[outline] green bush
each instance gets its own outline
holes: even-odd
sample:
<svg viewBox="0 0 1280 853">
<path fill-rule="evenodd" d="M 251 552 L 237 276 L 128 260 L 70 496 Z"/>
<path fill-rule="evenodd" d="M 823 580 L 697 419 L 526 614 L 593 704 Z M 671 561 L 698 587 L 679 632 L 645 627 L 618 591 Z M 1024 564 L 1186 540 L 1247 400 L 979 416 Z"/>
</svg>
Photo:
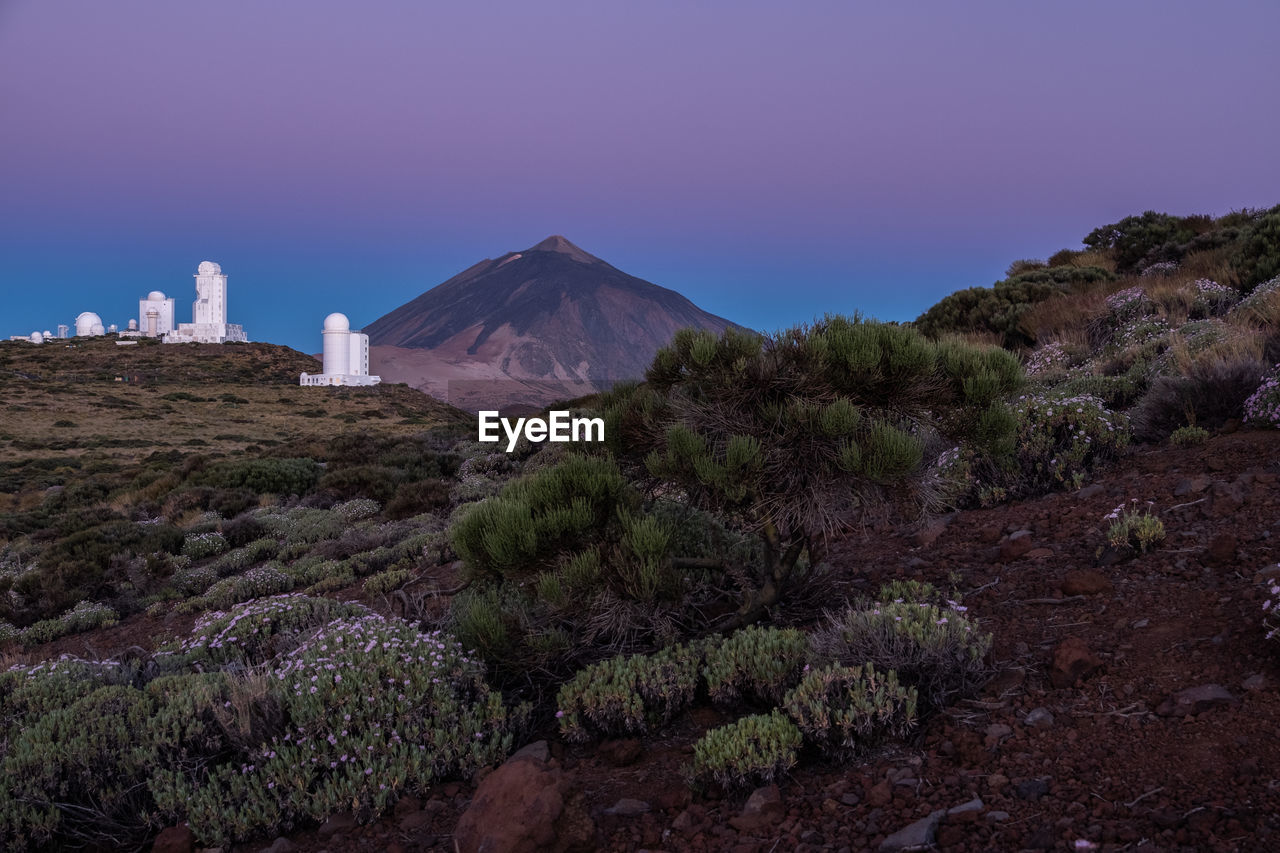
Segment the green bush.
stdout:
<svg viewBox="0 0 1280 853">
<path fill-rule="evenodd" d="M 69 611 L 54 619 L 41 620 L 23 629 L 21 638 L 24 645 L 34 645 L 50 642 L 61 637 L 85 632 L 96 628 L 109 626 L 116 623 L 119 615 L 110 607 L 99 602 L 82 601 Z"/>
<path fill-rule="evenodd" d="M 703 783 L 714 781 L 727 790 L 747 790 L 777 780 L 795 766 L 797 753 L 802 741 L 801 733 L 796 725 L 776 709 L 768 715 L 747 716 L 734 723 L 708 731 L 695 745 L 691 772 L 695 781 Z"/>
<path fill-rule="evenodd" d="M 798 685 L 785 696 L 783 708 L 795 723 L 806 741 L 828 758 L 848 759 L 885 739 L 906 737 L 916 724 L 917 690 L 900 685 L 895 671 L 878 672 L 870 662 L 860 666 L 843 666 L 836 664 L 808 671 Z"/>
<path fill-rule="evenodd" d="M 1175 446 L 1192 446 L 1204 444 L 1208 441 L 1210 434 L 1207 430 L 1197 426 L 1186 426 L 1174 430 L 1170 436 L 1170 443 Z"/>
<path fill-rule="evenodd" d="M 1136 506 L 1121 504 L 1103 519 L 1111 522 L 1107 534 L 1108 544 L 1115 548 L 1131 548 L 1143 554 L 1165 539 L 1166 534 L 1162 521 L 1146 508 L 1139 510 Z M 1137 498 L 1131 503 L 1136 504 Z"/>
<path fill-rule="evenodd" d="M 667 723 L 693 700 L 697 688 L 699 667 L 702 660 L 700 647 L 694 645 L 670 647 L 652 655 L 617 656 L 583 669 L 561 688 L 557 695 L 558 718 L 561 732 L 568 741 L 583 742 L 595 736 L 646 732 Z"/>
<path fill-rule="evenodd" d="M 1019 399 L 1013 408 L 1017 422 L 1017 465 L 995 482 L 1016 494 L 1031 495 L 1062 487 L 1079 488 L 1098 465 L 1118 455 L 1129 443 L 1128 419 L 1124 415 L 1110 410 L 1099 399 L 1085 395 L 1068 396 L 1058 393 L 1028 395 Z"/>
<path fill-rule="evenodd" d="M 945 606 L 905 599 L 881 602 L 865 607 L 828 615 L 826 624 L 812 635 L 811 641 L 816 658 L 821 662 L 855 667 L 870 663 L 880 672 L 895 671 L 902 684 L 917 689 L 919 709 L 925 713 L 944 707 L 958 698 L 971 694 L 984 682 L 988 671 L 984 659 L 991 646 L 991 636 L 977 630 L 965 615 L 965 608 L 951 601 Z"/>
<path fill-rule="evenodd" d="M 1243 231 L 1238 247 L 1232 258 L 1232 265 L 1239 277 L 1246 294 L 1262 283 L 1280 274 L 1280 205 L 1260 216 Z"/>
<path fill-rule="evenodd" d="M 571 456 L 561 464 L 508 484 L 497 498 L 476 504 L 454 526 L 451 533 L 453 546 L 471 572 L 503 575 L 528 571 L 562 550 L 578 545 L 613 519 L 623 499 L 625 483 L 612 461 L 599 457 Z"/>
<path fill-rule="evenodd" d="M 705 663 L 702 672 L 711 699 L 717 703 L 732 705 L 744 699 L 772 706 L 779 704 L 786 693 L 798 681 L 808 653 L 807 636 L 795 629 L 781 629 L 752 626 L 735 632 L 728 637 L 707 642 L 705 648 Z"/>
<path fill-rule="evenodd" d="M 64 707 L 54 708 L 16 732 L 0 767 L 7 784 L 0 788 L 0 839 L 8 849 L 48 845 L 56 839 L 115 848 L 138 844 L 159 828 L 146 784 L 154 765 L 154 753 L 137 739 L 154 709 L 154 703 L 139 691 L 123 686 L 104 686 Z"/>
<path fill-rule="evenodd" d="M 1147 211 L 1140 215 L 1127 217 L 1116 223 L 1100 227 L 1089 233 L 1082 241 L 1086 247 L 1096 250 L 1109 250 L 1113 253 L 1118 273 L 1134 273 L 1154 263 L 1180 261 L 1186 250 L 1184 246 L 1206 229 L 1205 217 L 1179 217 L 1153 211 Z"/>
<path fill-rule="evenodd" d="M 223 488 L 246 488 L 257 494 L 304 495 L 315 489 L 319 479 L 320 467 L 314 460 L 305 458 L 290 458 L 280 459 L 266 458 L 237 460 L 214 463 L 192 478 L 195 484 Z"/>
<path fill-rule="evenodd" d="M 200 598 L 192 602 L 197 609 L 223 609 L 244 601 L 283 593 L 292 590 L 296 580 L 279 566 L 267 563 L 250 569 L 243 574 L 224 578 L 208 588 Z"/>
<path fill-rule="evenodd" d="M 181 553 L 194 560 L 204 559 L 224 553 L 227 549 L 228 545 L 226 538 L 220 533 L 214 532 L 206 532 L 202 533 L 190 534 L 185 539 Z"/>
<path fill-rule="evenodd" d="M 390 593 L 403 586 L 412 578 L 411 572 L 405 569 L 396 569 L 381 572 L 368 578 L 363 585 L 363 589 L 367 594 L 376 595 L 382 595 Z"/>
<path fill-rule="evenodd" d="M 997 282 L 991 288 L 973 287 L 950 294 L 919 317 L 913 324 L 921 333 L 935 339 L 950 333 L 961 334 L 981 332 L 999 335 L 1008 347 L 1033 342 L 1021 325 L 1022 317 L 1030 307 L 1051 297 L 1089 287 L 1094 284 L 1114 280 L 1114 275 L 1098 267 L 1059 266 L 1051 268 L 1026 271 Z"/>
</svg>

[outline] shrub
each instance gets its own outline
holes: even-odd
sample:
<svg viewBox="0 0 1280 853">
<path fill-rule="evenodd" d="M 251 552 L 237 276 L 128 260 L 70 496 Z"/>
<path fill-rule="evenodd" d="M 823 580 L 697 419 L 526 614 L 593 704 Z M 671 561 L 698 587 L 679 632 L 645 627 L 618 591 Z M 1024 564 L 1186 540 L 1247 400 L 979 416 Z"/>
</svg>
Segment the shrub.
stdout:
<svg viewBox="0 0 1280 853">
<path fill-rule="evenodd" d="M 291 650 L 310 632 L 333 620 L 359 618 L 373 614 L 363 605 L 295 594 L 284 594 L 238 604 L 226 611 L 209 613 L 198 618 L 188 639 L 165 647 L 163 653 L 220 666 L 232 661 L 248 666 L 263 664 L 280 652 Z"/>
<path fill-rule="evenodd" d="M 1108 249 L 1113 252 L 1117 271 L 1132 273 L 1156 263 L 1180 261 L 1186 250 L 1181 244 L 1187 244 L 1206 229 L 1204 217 L 1180 217 L 1153 211 L 1147 211 L 1140 215 L 1127 217 L 1116 223 L 1100 227 L 1089 233 L 1082 241 L 1086 247 L 1096 250 Z"/>
<path fill-rule="evenodd" d="M 752 626 L 738 631 L 726 638 L 708 642 L 705 651 L 705 664 L 702 671 L 712 701 L 722 704 L 731 704 L 746 699 L 771 706 L 779 704 L 786 693 L 798 680 L 808 652 L 807 638 L 798 630 Z"/>
<path fill-rule="evenodd" d="M 613 519 L 623 497 L 625 482 L 613 462 L 599 457 L 572 456 L 560 464 L 509 484 L 497 498 L 475 504 L 454 526 L 451 533 L 453 546 L 470 571 L 502 575 L 527 571 L 563 549 L 580 543 Z"/>
<path fill-rule="evenodd" d="M 1247 293 L 1257 285 L 1280 274 L 1280 205 L 1259 217 L 1244 230 L 1237 250 L 1232 259 L 1232 263 Z"/>
<path fill-rule="evenodd" d="M 886 738 L 903 738 L 912 730 L 916 722 L 917 690 L 900 685 L 895 672 L 881 673 L 867 662 L 864 666 L 847 667 L 837 664 L 809 671 L 795 688 L 786 695 L 782 707 L 796 724 L 807 742 L 826 756 L 846 759 Z"/>
<path fill-rule="evenodd" d="M 1271 640 L 1280 635 L 1280 599 L 1276 598 L 1280 595 L 1280 584 L 1273 580 L 1267 581 L 1269 596 L 1261 606 L 1264 613 L 1264 627 L 1268 630 L 1265 639 Z M 1276 565 L 1280 569 L 1280 564 Z"/>
<path fill-rule="evenodd" d="M 405 569 L 395 569 L 381 572 L 368 578 L 363 585 L 363 589 L 367 594 L 376 595 L 384 595 L 390 593 L 404 585 L 411 579 L 412 575 L 410 571 Z"/>
<path fill-rule="evenodd" d="M 1203 358 L 1192 361 L 1184 375 L 1159 377 L 1131 412 L 1134 435 L 1142 441 L 1160 442 L 1180 426 L 1189 425 L 1220 427 L 1229 419 L 1244 419 L 1246 402 L 1258 387 L 1264 372 L 1263 364 L 1251 356 L 1233 359 Z"/>
<path fill-rule="evenodd" d="M 226 608 L 238 603 L 257 598 L 288 592 L 294 588 L 295 579 L 275 565 L 265 564 L 250 569 L 242 575 L 228 577 L 214 584 L 194 603 L 197 608 Z"/>
<path fill-rule="evenodd" d="M 933 343 L 911 328 L 841 317 L 828 317 L 812 326 L 794 328 L 765 339 L 731 330 L 721 336 L 684 329 L 656 355 L 643 387 L 624 386 L 601 398 L 610 448 L 644 472 L 656 488 L 682 491 L 693 505 L 733 515 L 761 535 L 763 563 L 744 572 L 739 624 L 748 624 L 786 596 L 803 553 L 819 564 L 827 536 L 881 510 L 913 514 L 935 497 L 924 489 L 924 445 L 942 436 L 972 441 L 1001 456 L 1009 453 L 1014 426 L 1003 399 L 1022 383 L 1020 362 L 1011 353 L 950 342 Z"/>
<path fill-rule="evenodd" d="M 218 581 L 219 575 L 214 565 L 188 566 L 176 569 L 172 577 L 172 584 L 177 591 L 184 596 L 193 596 L 202 594 Z"/>
<path fill-rule="evenodd" d="M 213 532 L 207 532 L 187 535 L 182 548 L 182 554 L 194 560 L 199 560 L 218 555 L 226 551 L 228 546 L 227 540 L 221 533 Z"/>
<path fill-rule="evenodd" d="M 1087 288 L 1097 283 L 1110 281 L 1115 277 L 1106 270 L 1095 267 L 1058 266 L 1053 268 L 1024 271 L 996 283 L 990 288 L 976 287 L 956 292 L 946 297 L 923 314 L 913 324 L 921 333 L 935 339 L 949 333 L 983 332 L 998 335 L 1008 347 L 1032 342 L 1022 325 L 1023 316 L 1034 305 L 1056 296 Z"/>
<path fill-rule="evenodd" d="M 1139 511 L 1136 507 L 1122 504 L 1103 517 L 1111 522 L 1107 535 L 1108 542 L 1113 548 L 1130 547 L 1142 554 L 1165 539 L 1165 530 L 1161 520 L 1150 513 L 1149 507 Z M 1136 504 L 1138 499 L 1132 499 L 1131 504 Z"/>
<path fill-rule="evenodd" d="M 246 488 L 257 494 L 305 495 L 316 487 L 319 477 L 320 468 L 314 460 L 303 458 L 269 459 L 247 459 L 213 463 L 192 478 L 196 484 L 224 488 Z"/>
<path fill-rule="evenodd" d="M 110 607 L 99 602 L 82 601 L 69 611 L 54 619 L 42 620 L 31 625 L 22 632 L 22 640 L 25 645 L 33 645 L 50 642 L 61 637 L 75 634 L 115 624 L 119 615 Z"/>
<path fill-rule="evenodd" d="M 154 754 L 136 741 L 138 732 L 143 730 L 155 704 L 140 692 L 125 686 L 104 686 L 62 708 L 53 708 L 21 729 L 5 753 L 1 767 L 6 783 L 0 796 L 0 838 L 8 848 L 50 844 L 55 839 L 111 847 L 137 845 L 157 828 L 146 782 L 154 766 Z"/>
<path fill-rule="evenodd" d="M 697 645 L 669 647 L 651 655 L 618 656 L 587 667 L 562 686 L 557 694 L 558 719 L 561 733 L 570 741 L 585 742 L 593 736 L 644 732 L 668 722 L 692 701 L 697 688 L 701 651 Z"/>
<path fill-rule="evenodd" d="M 1280 365 L 1276 365 L 1274 369 L 1263 377 L 1261 383 L 1245 402 L 1243 408 L 1245 421 L 1255 425 L 1273 428 L 1280 428 Z"/>
<path fill-rule="evenodd" d="M 1129 444 L 1128 420 L 1124 415 L 1111 411 L 1099 399 L 1088 396 L 1065 396 L 1055 393 L 1022 396 L 1013 406 L 1017 424 L 1017 466 L 997 477 L 996 484 L 1005 486 L 1016 494 L 1033 494 L 1064 486 L 1078 488 L 1097 465 L 1115 456 Z"/>
<path fill-rule="evenodd" d="M 244 756 L 216 766 L 203 785 L 189 786 L 184 779 L 169 777 L 169 799 L 187 798 L 189 824 L 202 840 L 219 843 L 277 831 L 300 819 L 319 820 L 337 811 L 352 811 L 362 820 L 381 814 L 402 795 L 443 779 L 466 777 L 498 762 L 509 752 L 524 725 L 525 710 L 509 711 L 485 683 L 483 667 L 466 656 L 448 634 L 420 634 L 403 621 L 369 615 L 335 619 L 279 660 L 270 675 L 289 728 Z"/>
<path fill-rule="evenodd" d="M 767 715 L 747 716 L 732 724 L 710 730 L 695 744 L 692 771 L 693 779 L 702 783 L 713 781 L 730 790 L 746 790 L 773 782 L 794 767 L 798 750 L 802 742 L 801 732 L 792 721 L 776 710 Z"/>
<path fill-rule="evenodd" d="M 1210 436 L 1209 431 L 1197 426 L 1186 426 L 1174 430 L 1170 436 L 1170 443 L 1176 446 L 1192 446 L 1206 443 Z"/>
<path fill-rule="evenodd" d="M 987 670 L 984 658 L 991 645 L 991 636 L 976 630 L 965 614 L 966 608 L 953 602 L 942 607 L 926 602 L 893 600 L 859 609 L 850 609 L 840 614 L 827 614 L 826 624 L 813 634 L 811 641 L 818 662 L 852 666 L 868 663 L 881 672 L 895 671 L 902 684 L 917 688 L 920 711 L 928 713 L 976 690 L 986 678 Z"/>
</svg>

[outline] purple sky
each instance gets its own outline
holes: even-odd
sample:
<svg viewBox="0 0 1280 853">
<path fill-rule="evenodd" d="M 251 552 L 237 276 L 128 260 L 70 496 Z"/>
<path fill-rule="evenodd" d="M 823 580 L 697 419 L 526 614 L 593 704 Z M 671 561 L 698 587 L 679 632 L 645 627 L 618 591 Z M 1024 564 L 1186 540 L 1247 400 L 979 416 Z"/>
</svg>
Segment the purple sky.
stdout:
<svg viewBox="0 0 1280 853">
<path fill-rule="evenodd" d="M 458 2 L 314 0 L 0 0 L 0 335 L 52 328 L 88 309 L 123 325 L 152 288 L 177 297 L 179 320 L 188 320 L 197 262 L 215 259 L 230 277 L 230 314 L 253 338 L 318 351 L 321 318 L 338 309 L 361 326 L 482 258 L 522 249 L 556 232 L 632 274 L 681 291 L 704 308 L 756 328 L 775 329 L 833 311 L 909 320 L 954 289 L 994 282 L 1012 260 L 1074 246 L 1092 228 L 1147 209 L 1210 214 L 1280 203 L 1280 2 L 1123 2 L 878 2 Z"/>
</svg>

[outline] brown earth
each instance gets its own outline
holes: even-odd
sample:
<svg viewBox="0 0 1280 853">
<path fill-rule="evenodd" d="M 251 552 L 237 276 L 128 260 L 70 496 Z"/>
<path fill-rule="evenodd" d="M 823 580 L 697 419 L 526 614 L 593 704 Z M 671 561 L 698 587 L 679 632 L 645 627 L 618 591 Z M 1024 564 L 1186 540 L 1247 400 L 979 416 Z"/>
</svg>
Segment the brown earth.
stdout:
<svg viewBox="0 0 1280 853">
<path fill-rule="evenodd" d="M 980 695 L 926 721 L 914 742 L 882 750 L 851 766 L 804 764 L 780 784 L 776 803 L 765 790 L 751 800 L 692 793 L 681 773 L 700 734 L 731 719 L 715 710 L 696 708 L 667 731 L 641 742 L 568 747 L 548 728 L 546 753 L 528 757 L 542 772 L 520 771 L 520 779 L 547 779 L 549 797 L 574 825 L 557 837 L 555 809 L 540 811 L 542 849 L 570 849 L 584 812 L 595 825 L 592 848 L 613 851 L 847 851 L 880 849 L 888 836 L 932 814 L 981 800 L 972 809 L 938 817 L 933 849 L 948 851 L 1062 850 L 1259 851 L 1277 849 L 1280 829 L 1280 666 L 1261 626 L 1262 572 L 1280 559 L 1280 433 L 1244 432 L 1215 438 L 1202 448 L 1142 448 L 1083 490 L 988 509 L 960 512 L 923 535 L 912 529 L 848 537 L 832 550 L 833 602 L 871 592 L 885 579 L 915 577 L 961 589 L 970 612 L 995 639 L 991 660 L 995 674 Z M 475 786 L 451 782 L 402 801 L 393 814 L 363 827 L 342 819 L 285 839 L 238 846 L 236 850 L 455 850 L 455 828 L 475 797 Z M 1105 550 L 1106 513 L 1135 497 L 1163 519 L 1168 538 L 1145 556 Z M 501 807 L 485 817 L 495 831 L 516 830 L 534 817 Z M 1175 693 L 1208 685 L 1201 695 L 1170 701 Z M 110 652 L 104 631 L 96 651 Z"/>
</svg>

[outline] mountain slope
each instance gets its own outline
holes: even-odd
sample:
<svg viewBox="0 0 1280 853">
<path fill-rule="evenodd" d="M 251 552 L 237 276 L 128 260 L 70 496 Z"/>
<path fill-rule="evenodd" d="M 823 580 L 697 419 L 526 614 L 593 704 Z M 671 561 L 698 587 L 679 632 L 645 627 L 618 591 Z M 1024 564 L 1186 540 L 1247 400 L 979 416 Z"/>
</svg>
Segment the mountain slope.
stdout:
<svg viewBox="0 0 1280 853">
<path fill-rule="evenodd" d="M 482 261 L 368 325 L 364 330 L 371 338 L 371 369 L 388 381 L 405 382 L 463 407 L 516 402 L 537 405 L 598 390 L 616 381 L 641 377 L 657 349 L 666 344 L 677 329 L 689 326 L 720 332 L 735 323 L 703 311 L 677 292 L 628 275 L 557 234 L 525 250 Z"/>
</svg>

